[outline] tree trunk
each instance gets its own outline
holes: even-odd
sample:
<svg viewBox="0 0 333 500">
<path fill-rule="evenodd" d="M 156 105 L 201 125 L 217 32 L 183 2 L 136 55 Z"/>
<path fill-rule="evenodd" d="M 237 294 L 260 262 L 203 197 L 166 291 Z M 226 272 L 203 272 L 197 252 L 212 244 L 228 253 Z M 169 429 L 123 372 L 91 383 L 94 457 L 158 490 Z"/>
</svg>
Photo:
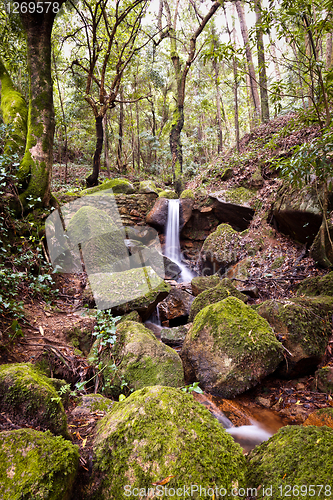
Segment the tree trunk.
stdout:
<svg viewBox="0 0 333 500">
<path fill-rule="evenodd" d="M 253 102 L 255 113 L 255 118 L 258 119 L 260 115 L 260 103 L 257 83 L 256 79 L 255 72 L 249 40 L 248 32 L 243 7 L 240 0 L 235 0 L 236 7 L 239 19 L 242 36 L 245 48 L 248 70 L 250 82 L 251 94 Z"/>
<path fill-rule="evenodd" d="M 27 137 L 25 153 L 21 165 L 21 170 L 24 175 L 30 175 L 28 187 L 20 196 L 22 206 L 26 206 L 28 200 L 33 200 L 35 206 L 41 205 L 45 207 L 49 206 L 51 197 L 50 188 L 51 175 L 53 160 L 53 145 L 55 124 L 53 102 L 53 84 L 51 76 L 51 36 L 53 24 L 58 8 L 63 2 L 52 3 L 48 11 L 41 14 L 21 14 L 21 19 L 27 35 L 27 51 L 29 82 L 29 108 Z M 54 13 L 53 6 L 57 6 Z"/>
<path fill-rule="evenodd" d="M 87 187 L 97 186 L 98 180 L 100 169 L 101 159 L 101 155 L 103 147 L 103 116 L 95 116 L 96 142 L 96 146 L 93 161 L 93 172 L 86 180 Z"/>
<path fill-rule="evenodd" d="M 121 86 L 120 92 L 120 96 L 121 100 L 120 104 L 119 115 L 118 137 L 117 156 L 117 165 L 120 172 L 122 172 L 123 166 L 122 161 L 123 139 L 123 135 L 124 113 L 124 105 L 122 101 L 123 99 L 123 90 Z"/>
<path fill-rule="evenodd" d="M 330 33 L 328 33 L 326 37 L 326 70 L 328 70 L 331 68 L 332 64 L 332 32 Z"/>
<path fill-rule="evenodd" d="M 170 149 L 172 157 L 172 167 L 173 181 L 175 185 L 177 179 L 182 172 L 183 159 L 182 152 L 182 146 L 180 138 L 182 129 L 184 124 L 184 114 L 183 105 L 178 105 L 173 115 L 172 126 L 169 138 Z"/>
<path fill-rule="evenodd" d="M 259 79 L 260 92 L 261 106 L 261 118 L 263 122 L 269 121 L 269 105 L 267 85 L 267 77 L 266 70 L 265 53 L 263 35 L 263 30 L 261 26 L 261 0 L 255 0 L 256 24 L 257 49 L 258 53 Z"/>
<path fill-rule="evenodd" d="M 221 110 L 220 93 L 219 86 L 218 75 L 219 77 L 217 64 L 216 60 L 213 60 L 214 77 L 216 90 L 216 99 L 217 119 L 217 123 L 218 127 L 217 131 L 218 141 L 218 154 L 222 153 L 223 147 L 222 123 Z"/>
<path fill-rule="evenodd" d="M 108 120 L 107 113 L 106 113 L 103 119 L 103 123 L 104 143 L 104 165 L 106 169 L 108 178 L 110 178 L 110 171 L 109 150 L 109 137 L 108 124 Z"/>
</svg>

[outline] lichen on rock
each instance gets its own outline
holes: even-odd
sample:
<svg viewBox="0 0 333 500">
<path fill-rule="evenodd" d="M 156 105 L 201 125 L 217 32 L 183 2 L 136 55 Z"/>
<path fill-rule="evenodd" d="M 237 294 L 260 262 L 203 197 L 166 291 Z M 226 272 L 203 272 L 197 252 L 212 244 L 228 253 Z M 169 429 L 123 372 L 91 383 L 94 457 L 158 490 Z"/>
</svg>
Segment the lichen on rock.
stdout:
<svg viewBox="0 0 333 500">
<path fill-rule="evenodd" d="M 204 488 L 214 487 L 231 489 L 233 482 L 238 481 L 238 485 L 243 485 L 245 470 L 245 461 L 241 449 L 214 418 L 204 406 L 196 402 L 191 395 L 170 387 L 155 386 L 136 391 L 122 402 L 116 403 L 110 412 L 98 424 L 94 447 L 94 468 L 92 478 L 85 498 L 105 500 L 109 499 L 122 500 L 127 497 L 126 492 L 134 488 L 150 489 L 151 495 L 155 483 L 171 476 L 167 486 L 174 489 L 187 487 L 191 485 L 200 485 Z M 193 493 L 192 498 L 199 498 L 199 493 Z"/>
</svg>

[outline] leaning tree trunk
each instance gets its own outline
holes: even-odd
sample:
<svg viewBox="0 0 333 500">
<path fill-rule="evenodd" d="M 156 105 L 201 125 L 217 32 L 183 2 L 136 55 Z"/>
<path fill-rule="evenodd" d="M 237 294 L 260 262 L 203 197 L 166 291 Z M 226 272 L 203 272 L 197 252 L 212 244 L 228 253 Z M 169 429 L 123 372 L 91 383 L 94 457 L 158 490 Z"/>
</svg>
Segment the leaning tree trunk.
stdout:
<svg viewBox="0 0 333 500">
<path fill-rule="evenodd" d="M 100 170 L 101 160 L 101 155 L 103 148 L 103 141 L 104 137 L 103 130 L 103 116 L 97 115 L 95 118 L 96 140 L 96 144 L 94 156 L 93 161 L 93 171 L 86 179 L 87 188 L 88 187 L 96 186 L 98 183 L 98 179 Z"/>
<path fill-rule="evenodd" d="M 258 56 L 259 78 L 260 91 L 261 107 L 261 118 L 263 122 L 269 121 L 269 103 L 268 94 L 267 79 L 266 68 L 265 53 L 263 31 L 261 24 L 262 20 L 261 11 L 261 0 L 255 0 L 254 5 L 255 5 L 256 19 L 256 28 L 257 46 Z"/>
<path fill-rule="evenodd" d="M 52 3 L 48 10 L 40 14 L 21 13 L 21 18 L 27 37 L 27 56 L 29 80 L 29 108 L 27 138 L 25 152 L 21 165 L 21 172 L 28 181 L 28 186 L 20 196 L 23 207 L 32 201 L 34 205 L 46 207 L 50 205 L 51 194 L 50 189 L 51 175 L 53 160 L 53 144 L 55 124 L 53 102 L 53 84 L 51 76 L 51 34 L 54 20 L 59 6 L 64 2 L 60 1 L 56 3 Z"/>
</svg>

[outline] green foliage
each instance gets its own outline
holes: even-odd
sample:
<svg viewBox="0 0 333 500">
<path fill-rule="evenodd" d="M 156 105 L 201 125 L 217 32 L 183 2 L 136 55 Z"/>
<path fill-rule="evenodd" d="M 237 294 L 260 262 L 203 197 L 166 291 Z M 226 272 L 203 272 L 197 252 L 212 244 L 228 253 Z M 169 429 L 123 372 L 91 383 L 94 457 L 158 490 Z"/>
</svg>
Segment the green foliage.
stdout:
<svg viewBox="0 0 333 500">
<path fill-rule="evenodd" d="M 190 393 L 195 392 L 201 394 L 204 392 L 199 386 L 199 382 L 195 382 L 191 384 L 186 386 L 183 388 L 181 390 L 186 393 Z"/>
<path fill-rule="evenodd" d="M 122 318 L 119 316 L 113 317 L 110 310 L 101 311 L 99 310 L 96 316 L 96 326 L 94 327 L 94 331 L 92 335 L 96 337 L 97 340 L 99 340 L 99 344 L 103 346 L 107 346 L 108 344 L 112 346 L 115 344 L 117 338 L 116 335 L 116 328 L 117 322 Z"/>
</svg>

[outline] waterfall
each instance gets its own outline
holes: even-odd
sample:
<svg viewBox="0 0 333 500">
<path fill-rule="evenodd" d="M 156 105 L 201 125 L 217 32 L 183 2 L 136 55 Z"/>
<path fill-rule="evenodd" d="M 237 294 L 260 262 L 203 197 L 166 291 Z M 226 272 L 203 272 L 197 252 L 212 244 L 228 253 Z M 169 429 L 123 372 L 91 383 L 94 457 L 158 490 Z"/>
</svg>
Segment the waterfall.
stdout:
<svg viewBox="0 0 333 500">
<path fill-rule="evenodd" d="M 182 271 L 180 277 L 182 282 L 190 282 L 195 275 L 182 263 L 182 255 L 180 247 L 179 230 L 179 223 L 180 203 L 179 199 L 170 199 L 168 202 L 168 212 L 166 233 L 165 246 L 165 256 L 172 260 L 174 262 L 180 267 Z"/>
</svg>

